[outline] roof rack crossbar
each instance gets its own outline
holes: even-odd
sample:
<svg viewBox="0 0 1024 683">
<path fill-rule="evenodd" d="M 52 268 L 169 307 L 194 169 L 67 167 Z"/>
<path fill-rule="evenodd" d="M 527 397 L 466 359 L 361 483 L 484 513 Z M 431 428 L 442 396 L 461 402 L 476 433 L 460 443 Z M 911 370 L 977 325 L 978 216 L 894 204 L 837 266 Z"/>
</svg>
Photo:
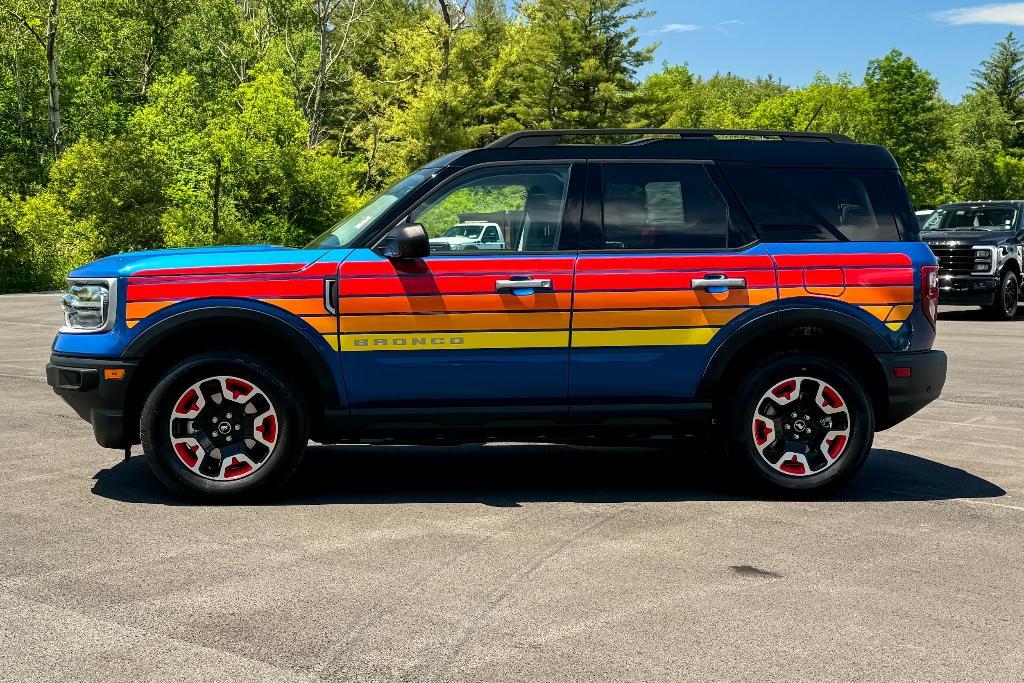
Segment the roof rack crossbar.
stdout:
<svg viewBox="0 0 1024 683">
<path fill-rule="evenodd" d="M 623 129 L 590 129 L 526 130 L 508 134 L 489 144 L 486 148 L 537 147 L 558 145 L 563 137 L 651 135 L 670 136 L 682 139 L 716 139 L 720 136 L 777 138 L 783 141 L 808 141 L 842 143 L 853 142 L 848 136 L 835 133 L 784 131 L 772 130 L 720 129 L 628 128 Z"/>
</svg>

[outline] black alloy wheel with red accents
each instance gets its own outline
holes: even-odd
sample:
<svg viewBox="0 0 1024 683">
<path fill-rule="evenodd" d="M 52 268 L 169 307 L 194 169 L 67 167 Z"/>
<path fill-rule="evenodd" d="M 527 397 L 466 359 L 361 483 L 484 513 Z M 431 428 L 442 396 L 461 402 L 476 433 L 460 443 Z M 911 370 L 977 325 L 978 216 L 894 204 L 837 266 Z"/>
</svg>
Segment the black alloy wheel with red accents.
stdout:
<svg viewBox="0 0 1024 683">
<path fill-rule="evenodd" d="M 732 466 L 744 480 L 769 489 L 794 492 L 822 492 L 843 485 L 860 470 L 870 450 L 874 429 L 874 416 L 871 402 L 861 379 L 841 361 L 827 356 L 802 352 L 789 352 L 775 355 L 741 379 L 738 391 L 723 400 L 720 408 L 726 452 Z"/>
<path fill-rule="evenodd" d="M 294 473 L 304 452 L 307 439 L 307 416 L 298 391 L 284 374 L 266 360 L 243 353 L 211 352 L 188 358 L 172 368 L 150 393 L 141 414 L 141 437 L 148 462 L 159 480 L 179 495 L 212 499 L 230 499 L 275 488 L 281 485 Z"/>
</svg>

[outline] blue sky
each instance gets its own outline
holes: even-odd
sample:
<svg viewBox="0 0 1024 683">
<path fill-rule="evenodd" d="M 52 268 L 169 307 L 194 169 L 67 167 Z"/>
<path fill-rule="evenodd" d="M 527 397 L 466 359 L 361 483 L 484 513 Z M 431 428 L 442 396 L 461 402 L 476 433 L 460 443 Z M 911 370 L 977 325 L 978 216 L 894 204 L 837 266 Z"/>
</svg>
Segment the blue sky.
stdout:
<svg viewBox="0 0 1024 683">
<path fill-rule="evenodd" d="M 687 62 L 694 71 L 708 77 L 716 71 L 729 71 L 747 77 L 772 74 L 791 85 L 806 85 L 818 70 L 832 76 L 845 71 L 859 82 L 869 59 L 882 56 L 894 47 L 913 57 L 939 80 L 943 96 L 956 102 L 969 88 L 972 69 L 987 56 L 993 44 L 1011 30 L 1024 42 L 1024 2 L 989 3 L 966 0 L 720 0 L 646 0 L 646 6 L 657 14 L 638 23 L 644 42 L 661 41 L 653 63 L 642 70 L 640 76 L 659 69 L 663 60 L 673 64 Z"/>
</svg>

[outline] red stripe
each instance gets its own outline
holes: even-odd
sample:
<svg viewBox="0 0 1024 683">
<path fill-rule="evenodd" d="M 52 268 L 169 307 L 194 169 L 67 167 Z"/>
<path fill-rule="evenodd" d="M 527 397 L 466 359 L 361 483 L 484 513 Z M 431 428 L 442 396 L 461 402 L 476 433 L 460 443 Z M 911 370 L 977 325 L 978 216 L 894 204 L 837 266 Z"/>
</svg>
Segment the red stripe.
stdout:
<svg viewBox="0 0 1024 683">
<path fill-rule="evenodd" d="M 774 256 L 777 265 L 781 268 L 825 267 L 880 266 L 912 266 L 912 260 L 908 255 L 899 253 L 877 254 L 838 254 L 778 255 Z"/>
<path fill-rule="evenodd" d="M 340 282 L 342 296 L 457 294 L 472 293 L 495 293 L 495 283 L 506 276 L 451 275 L 436 277 L 424 276 L 368 278 L 342 278 Z M 569 292 L 572 288 L 572 276 L 568 274 L 554 274 L 533 272 L 525 274 L 552 280 L 553 290 L 557 292 Z"/>
<path fill-rule="evenodd" d="M 222 275 L 272 273 L 292 273 L 301 271 L 303 275 L 312 276 L 322 276 L 335 274 L 339 263 L 335 261 L 310 264 L 300 263 L 276 264 L 254 264 L 196 267 L 177 267 L 173 268 L 141 270 L 133 273 L 131 277 L 173 277 L 203 275 Z"/>
<path fill-rule="evenodd" d="M 779 287 L 825 286 L 883 286 L 890 285 L 894 286 L 915 284 L 913 269 L 895 268 L 852 268 L 848 269 L 828 268 L 810 268 L 805 270 L 789 269 L 780 269 L 778 273 Z"/>
<path fill-rule="evenodd" d="M 688 272 L 652 273 L 584 273 L 576 276 L 576 291 L 664 290 L 691 289 L 691 280 L 703 277 L 707 271 L 692 271 Z M 729 277 L 741 277 L 746 279 L 748 287 L 756 288 L 773 287 L 777 285 L 774 271 L 742 270 L 725 270 L 724 273 Z"/>
<path fill-rule="evenodd" d="M 126 296 L 128 301 L 174 300 L 219 297 L 267 298 L 304 296 L 309 297 L 322 296 L 324 287 L 323 280 L 318 277 L 308 279 L 278 280 L 243 280 L 215 281 L 198 283 L 190 282 L 169 282 L 165 280 L 155 283 L 129 283 Z"/>
<path fill-rule="evenodd" d="M 727 255 L 680 255 L 604 256 L 588 255 L 581 256 L 577 264 L 577 272 L 616 271 L 657 270 L 689 270 L 700 269 L 706 272 L 721 269 L 773 269 L 772 259 L 767 256 Z"/>
<path fill-rule="evenodd" d="M 528 275 L 560 273 L 572 273 L 574 257 L 537 258 L 508 256 L 487 258 L 465 257 L 444 258 L 432 257 L 428 260 L 400 261 L 360 261 L 343 263 L 341 269 L 341 277 L 360 277 L 416 275 L 481 274 L 517 274 Z"/>
</svg>

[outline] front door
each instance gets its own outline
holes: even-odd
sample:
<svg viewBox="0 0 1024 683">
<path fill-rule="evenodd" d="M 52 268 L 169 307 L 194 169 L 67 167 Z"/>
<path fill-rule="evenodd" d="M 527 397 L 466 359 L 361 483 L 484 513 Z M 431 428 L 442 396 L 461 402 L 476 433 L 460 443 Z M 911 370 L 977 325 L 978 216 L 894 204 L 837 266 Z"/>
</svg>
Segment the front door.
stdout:
<svg viewBox="0 0 1024 683">
<path fill-rule="evenodd" d="M 371 249 L 358 250 L 341 265 L 339 281 L 339 346 L 354 428 L 362 431 L 429 430 L 439 427 L 536 427 L 540 430 L 566 424 L 572 279 L 578 243 L 583 164 L 553 163 L 513 166 L 504 164 L 478 167 L 455 176 L 425 198 L 404 220 L 423 225 L 431 238 L 431 255 L 421 260 L 391 261 Z"/>
<path fill-rule="evenodd" d="M 570 397 L 574 422 L 584 424 L 656 424 L 680 412 L 679 405 L 694 400 L 698 384 L 719 340 L 751 314 L 754 308 L 777 299 L 775 265 L 763 247 L 755 244 L 748 227 L 728 196 L 713 165 L 698 163 L 616 163 L 591 164 L 583 222 L 583 239 L 576 270 L 572 333 Z"/>
</svg>

